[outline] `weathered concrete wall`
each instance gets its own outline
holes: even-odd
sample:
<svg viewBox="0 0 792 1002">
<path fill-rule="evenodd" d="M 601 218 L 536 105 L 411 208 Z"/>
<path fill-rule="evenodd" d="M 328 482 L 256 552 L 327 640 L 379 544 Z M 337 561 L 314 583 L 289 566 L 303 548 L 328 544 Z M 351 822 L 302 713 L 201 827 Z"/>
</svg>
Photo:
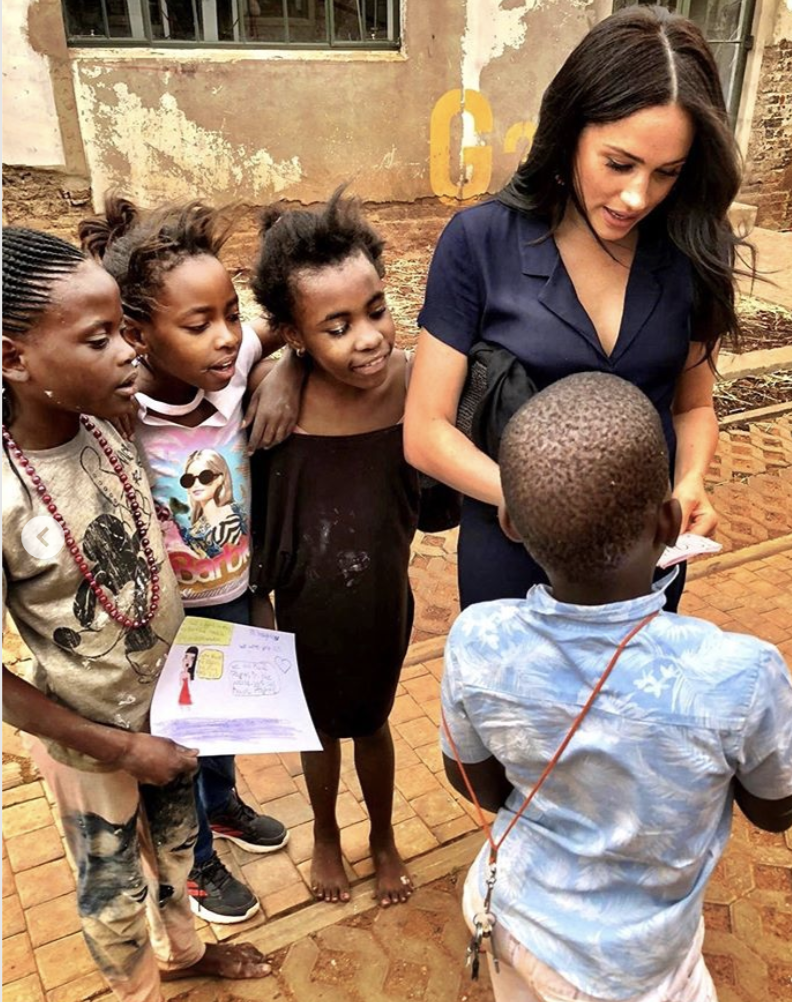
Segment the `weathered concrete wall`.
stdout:
<svg viewBox="0 0 792 1002">
<path fill-rule="evenodd" d="M 239 198 L 261 203 L 277 197 L 306 202 L 324 199 L 341 181 L 350 181 L 355 192 L 372 201 L 403 201 L 435 195 L 470 197 L 497 189 L 515 168 L 530 136 L 543 88 L 572 46 L 606 9 L 593 0 L 403 0 L 404 43 L 402 53 L 344 53 L 237 51 L 72 50 L 74 92 L 96 202 L 107 187 L 119 187 L 145 203 L 196 196 L 216 200 Z"/>
<path fill-rule="evenodd" d="M 746 162 L 745 179 L 740 196 L 740 201 L 757 206 L 757 226 L 782 230 L 792 229 L 792 2 L 787 0 L 779 5 L 772 38 L 765 44 Z"/>
</svg>

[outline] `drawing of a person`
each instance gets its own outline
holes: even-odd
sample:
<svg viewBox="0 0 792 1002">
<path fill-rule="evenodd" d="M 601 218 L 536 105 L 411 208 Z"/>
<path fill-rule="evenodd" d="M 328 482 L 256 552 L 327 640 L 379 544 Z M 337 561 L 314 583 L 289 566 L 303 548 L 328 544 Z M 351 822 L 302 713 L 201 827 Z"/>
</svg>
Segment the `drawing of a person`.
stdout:
<svg viewBox="0 0 792 1002">
<path fill-rule="evenodd" d="M 199 651 L 196 646 L 191 646 L 185 649 L 182 662 L 182 679 L 186 675 L 190 681 L 194 680 L 197 660 Z"/>
<path fill-rule="evenodd" d="M 193 452 L 188 458 L 179 483 L 187 491 L 191 522 L 190 530 L 181 529 L 181 533 L 184 540 L 191 548 L 209 557 L 218 556 L 224 547 L 237 544 L 247 531 L 246 521 L 243 510 L 234 498 L 232 477 L 228 465 L 221 454 L 213 450 L 205 449 Z"/>
</svg>

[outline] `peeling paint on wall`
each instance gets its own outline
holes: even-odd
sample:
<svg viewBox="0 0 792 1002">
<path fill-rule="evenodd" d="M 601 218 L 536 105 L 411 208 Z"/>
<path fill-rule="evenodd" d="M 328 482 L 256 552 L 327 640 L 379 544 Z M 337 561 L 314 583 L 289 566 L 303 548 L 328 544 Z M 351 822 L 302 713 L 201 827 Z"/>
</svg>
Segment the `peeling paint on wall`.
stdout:
<svg viewBox="0 0 792 1002">
<path fill-rule="evenodd" d="M 539 0 L 525 0 L 516 7 L 513 0 L 498 0 L 494 3 L 483 3 L 479 0 L 468 0 L 466 10 L 465 32 L 462 41 L 462 58 L 461 75 L 462 89 L 480 90 L 481 71 L 492 61 L 505 53 L 507 48 L 520 49 L 525 42 L 527 29 L 525 20 L 528 13 L 541 5 Z"/>
<path fill-rule="evenodd" d="M 527 34 L 526 15 L 540 5 L 540 0 L 523 0 L 522 4 L 514 7 L 513 0 L 498 0 L 495 4 L 483 3 L 478 0 L 467 0 L 465 31 L 462 41 L 462 62 L 461 69 L 462 91 L 480 91 L 481 72 L 491 61 L 503 55 L 507 49 L 520 49 L 525 43 Z M 474 117 L 466 112 L 463 115 L 463 146 L 474 147 L 479 142 Z M 462 164 L 466 180 L 470 178 L 471 166 Z"/>
<path fill-rule="evenodd" d="M 301 180 L 303 173 L 298 156 L 277 162 L 267 150 L 233 142 L 221 131 L 202 127 L 183 113 L 172 93 L 162 93 L 156 106 L 149 107 L 124 83 L 102 84 L 100 72 L 76 74 L 75 86 L 79 97 L 80 117 L 90 165 L 95 198 L 99 199 L 108 188 L 117 187 L 141 201 L 163 201 L 212 196 L 221 191 L 228 200 L 239 197 L 265 202 Z"/>
</svg>

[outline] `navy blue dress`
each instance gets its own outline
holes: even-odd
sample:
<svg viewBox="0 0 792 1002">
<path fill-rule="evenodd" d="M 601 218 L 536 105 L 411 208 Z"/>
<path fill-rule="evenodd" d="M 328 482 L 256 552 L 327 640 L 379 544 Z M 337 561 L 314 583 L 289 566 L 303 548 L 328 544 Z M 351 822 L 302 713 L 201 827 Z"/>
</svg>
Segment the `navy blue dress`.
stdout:
<svg viewBox="0 0 792 1002">
<path fill-rule="evenodd" d="M 663 233 L 653 232 L 647 220 L 642 227 L 628 282 L 620 332 L 611 356 L 605 353 L 589 317 L 579 301 L 553 239 L 540 240 L 549 228 L 544 221 L 530 218 L 493 200 L 459 212 L 447 225 L 438 242 L 429 272 L 425 300 L 418 322 L 435 337 L 466 355 L 476 341 L 484 339 L 504 346 L 524 363 L 538 390 L 568 375 L 588 370 L 614 374 L 634 383 L 652 400 L 661 418 L 673 468 L 676 443 L 671 411 L 676 384 L 687 359 L 692 334 L 690 320 L 693 301 L 692 265 Z M 509 542 L 498 526 L 496 509 L 474 499 L 464 499 L 459 545 L 460 602 L 462 606 L 503 597 L 522 597 L 532 585 L 548 579 L 520 545 Z M 680 574 L 666 608 L 676 608 L 685 575 Z"/>
</svg>

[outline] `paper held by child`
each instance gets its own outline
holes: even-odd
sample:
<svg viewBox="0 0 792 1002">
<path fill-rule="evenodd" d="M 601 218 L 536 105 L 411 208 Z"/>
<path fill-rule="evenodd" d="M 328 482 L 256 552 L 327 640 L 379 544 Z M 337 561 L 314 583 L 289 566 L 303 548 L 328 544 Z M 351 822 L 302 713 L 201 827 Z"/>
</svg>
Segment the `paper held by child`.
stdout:
<svg viewBox="0 0 792 1002">
<path fill-rule="evenodd" d="M 153 734 L 169 738 L 185 746 L 198 748 L 201 755 L 221 755 L 321 750 L 321 744 L 311 719 L 300 682 L 293 634 L 262 629 L 188 616 L 177 633 L 157 685 L 151 708 L 151 730 Z"/>
<path fill-rule="evenodd" d="M 718 552 L 722 549 L 722 545 L 709 538 L 691 533 L 684 533 L 679 536 L 675 545 L 670 547 L 666 547 L 656 565 L 664 570 L 693 557 L 707 554 L 711 555 Z"/>
</svg>

